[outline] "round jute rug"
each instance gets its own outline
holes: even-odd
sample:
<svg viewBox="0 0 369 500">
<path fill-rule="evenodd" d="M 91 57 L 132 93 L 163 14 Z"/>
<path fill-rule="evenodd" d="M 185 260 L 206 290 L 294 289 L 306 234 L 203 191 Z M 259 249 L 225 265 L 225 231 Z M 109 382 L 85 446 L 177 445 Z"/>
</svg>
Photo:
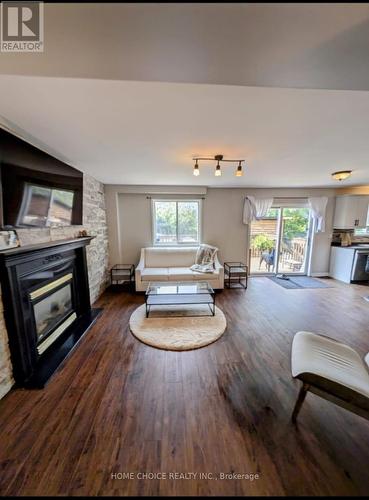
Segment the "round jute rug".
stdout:
<svg viewBox="0 0 369 500">
<path fill-rule="evenodd" d="M 144 343 L 157 348 L 178 351 L 195 349 L 203 347 L 214 342 L 221 337 L 226 328 L 226 319 L 223 312 L 217 306 L 214 316 L 208 315 L 210 311 L 208 307 L 203 305 L 179 306 L 158 306 L 152 309 L 148 318 L 146 318 L 145 305 L 141 305 L 132 313 L 129 323 L 130 329 L 134 336 Z"/>
</svg>

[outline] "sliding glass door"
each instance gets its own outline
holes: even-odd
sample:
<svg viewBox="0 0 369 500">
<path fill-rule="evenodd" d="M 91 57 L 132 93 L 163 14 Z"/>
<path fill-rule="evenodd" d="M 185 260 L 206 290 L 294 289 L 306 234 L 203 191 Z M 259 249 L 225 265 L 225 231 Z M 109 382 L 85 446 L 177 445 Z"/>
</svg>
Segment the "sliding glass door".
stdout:
<svg viewBox="0 0 369 500">
<path fill-rule="evenodd" d="M 268 211 L 267 215 L 263 219 L 251 222 L 250 241 L 250 252 L 249 257 L 250 273 L 255 275 L 260 274 L 264 275 L 273 274 L 306 274 L 309 252 L 310 230 L 310 213 L 308 208 L 292 207 L 274 207 Z"/>
<path fill-rule="evenodd" d="M 276 256 L 278 244 L 280 209 L 278 208 L 271 208 L 263 219 L 251 222 L 250 244 L 249 263 L 250 273 L 255 274 L 271 274 L 275 273 L 276 263 Z"/>
<path fill-rule="evenodd" d="M 310 218 L 309 209 L 305 208 L 282 208 L 280 215 L 280 230 L 279 247 L 277 269 L 277 273 L 283 273 L 287 274 L 291 273 L 306 274 L 307 270 L 309 233 L 309 222 Z"/>
</svg>

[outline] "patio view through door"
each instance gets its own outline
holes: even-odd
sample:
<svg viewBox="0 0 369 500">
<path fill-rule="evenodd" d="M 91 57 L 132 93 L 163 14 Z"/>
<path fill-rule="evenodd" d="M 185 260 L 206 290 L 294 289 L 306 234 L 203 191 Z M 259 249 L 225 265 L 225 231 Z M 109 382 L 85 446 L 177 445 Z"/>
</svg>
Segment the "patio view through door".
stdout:
<svg viewBox="0 0 369 500">
<path fill-rule="evenodd" d="M 273 207 L 268 212 L 266 216 L 262 219 L 251 223 L 250 237 L 250 257 L 249 261 L 251 274 L 268 274 L 272 275 L 281 273 L 286 274 L 306 274 L 309 254 L 310 228 L 310 212 L 308 208 L 296 207 Z"/>
</svg>

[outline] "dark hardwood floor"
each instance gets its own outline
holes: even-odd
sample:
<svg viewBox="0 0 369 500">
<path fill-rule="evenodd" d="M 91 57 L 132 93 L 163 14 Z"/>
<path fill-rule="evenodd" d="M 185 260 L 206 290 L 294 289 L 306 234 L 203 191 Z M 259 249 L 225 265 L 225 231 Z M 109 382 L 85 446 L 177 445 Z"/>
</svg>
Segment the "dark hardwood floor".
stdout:
<svg viewBox="0 0 369 500">
<path fill-rule="evenodd" d="M 369 422 L 313 395 L 308 395 L 296 427 L 289 420 L 300 385 L 290 375 L 290 349 L 294 332 L 304 329 L 324 333 L 350 344 L 363 356 L 369 349 L 369 303 L 361 298 L 369 292 L 369 287 L 344 285 L 329 279 L 333 288 L 286 290 L 265 278 L 252 278 L 247 291 L 227 290 L 218 295 L 217 302 L 226 314 L 228 327 L 223 337 L 213 345 L 190 352 L 165 352 L 142 344 L 129 333 L 128 322 L 130 314 L 144 299 L 133 294 L 106 292 L 97 303 L 104 308 L 103 315 L 43 391 L 13 390 L 0 403 L 1 438 L 0 457 L 0 494 L 5 495 L 329 495 L 369 494 Z M 259 479 L 215 479 L 219 473 L 259 474 Z M 138 479 L 136 473 L 167 473 L 167 479 Z M 187 473 L 187 477 L 173 480 L 168 473 Z M 201 479 L 199 473 L 213 473 L 213 478 Z M 121 473 L 133 473 L 132 479 L 122 479 Z M 195 479 L 189 477 L 190 472 L 199 474 Z"/>
</svg>

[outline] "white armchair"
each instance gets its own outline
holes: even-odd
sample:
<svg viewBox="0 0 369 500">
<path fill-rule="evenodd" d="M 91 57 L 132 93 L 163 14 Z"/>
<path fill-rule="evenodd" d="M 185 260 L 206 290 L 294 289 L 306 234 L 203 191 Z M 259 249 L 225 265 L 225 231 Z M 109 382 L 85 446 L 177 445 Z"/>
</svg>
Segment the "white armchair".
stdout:
<svg viewBox="0 0 369 500">
<path fill-rule="evenodd" d="M 369 372 L 364 362 L 369 363 L 369 352 L 363 361 L 360 357 L 352 348 L 331 338 L 310 332 L 300 331 L 294 337 L 292 347 L 292 373 L 293 377 L 301 380 L 302 384 L 291 419 L 295 422 L 308 391 L 313 393 L 369 420 Z"/>
</svg>

